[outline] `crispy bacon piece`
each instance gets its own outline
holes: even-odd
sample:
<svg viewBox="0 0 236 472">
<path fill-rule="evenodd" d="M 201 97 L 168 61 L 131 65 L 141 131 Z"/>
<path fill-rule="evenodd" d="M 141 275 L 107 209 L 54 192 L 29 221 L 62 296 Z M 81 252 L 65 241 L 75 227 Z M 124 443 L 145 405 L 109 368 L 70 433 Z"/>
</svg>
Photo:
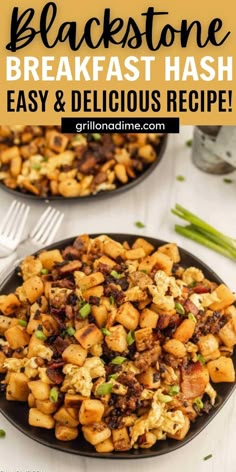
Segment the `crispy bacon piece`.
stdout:
<svg viewBox="0 0 236 472">
<path fill-rule="evenodd" d="M 46 371 L 47 375 L 51 381 L 55 384 L 61 384 L 63 382 L 64 378 L 64 377 L 60 370 L 52 368 L 53 367 L 48 367 Z"/>
<path fill-rule="evenodd" d="M 203 285 L 198 285 L 194 287 L 193 290 L 194 293 L 199 294 L 209 293 L 210 292 L 210 288 Z"/>
<path fill-rule="evenodd" d="M 197 398 L 203 394 L 207 385 L 209 381 L 209 375 L 207 370 L 199 361 L 194 363 L 189 363 L 188 365 L 181 368 L 182 379 L 181 384 L 181 390 L 186 398 L 189 399 Z"/>
<path fill-rule="evenodd" d="M 199 311 L 196 305 L 189 299 L 187 299 L 184 303 L 184 308 L 187 313 L 192 313 L 193 315 L 197 315 Z"/>
</svg>

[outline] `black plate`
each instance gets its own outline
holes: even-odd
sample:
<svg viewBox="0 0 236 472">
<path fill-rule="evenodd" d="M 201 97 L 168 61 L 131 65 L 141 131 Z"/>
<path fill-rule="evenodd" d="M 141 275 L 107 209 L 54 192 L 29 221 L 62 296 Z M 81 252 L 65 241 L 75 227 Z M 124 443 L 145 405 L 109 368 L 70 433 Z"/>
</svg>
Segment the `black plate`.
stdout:
<svg viewBox="0 0 236 472">
<path fill-rule="evenodd" d="M 101 191 L 94 195 L 85 196 L 79 197 L 68 197 L 68 198 L 58 195 L 51 195 L 47 197 L 42 197 L 38 196 L 28 193 L 24 193 L 17 189 L 13 189 L 9 188 L 0 181 L 0 187 L 17 198 L 20 197 L 25 198 L 36 201 L 70 201 L 83 202 L 90 201 L 94 199 L 103 199 L 111 197 L 127 191 L 131 189 L 140 183 L 150 175 L 155 169 L 159 164 L 163 156 L 167 143 L 168 136 L 166 133 L 161 139 L 159 144 L 155 147 L 157 154 L 157 159 L 149 166 L 143 172 L 139 173 L 137 177 L 126 184 L 121 185 L 113 190 Z"/>
<path fill-rule="evenodd" d="M 77 440 L 69 442 L 61 442 L 56 439 L 54 435 L 54 430 L 49 430 L 31 427 L 28 423 L 28 409 L 27 405 L 23 403 L 7 401 L 2 393 L 0 395 L 0 410 L 5 417 L 18 429 L 31 438 L 42 444 L 58 450 L 75 454 L 94 458 L 127 459 L 138 459 L 151 457 L 161 455 L 175 450 L 186 444 L 202 431 L 220 410 L 226 402 L 235 388 L 236 383 L 223 383 L 214 385 L 218 395 L 216 405 L 210 412 L 209 415 L 198 417 L 195 423 L 191 425 L 190 431 L 187 436 L 183 441 L 177 441 L 169 438 L 163 441 L 159 441 L 150 449 L 131 450 L 127 452 L 97 453 L 92 446 L 83 439 L 81 434 Z M 222 283 L 221 279 L 206 265 L 194 256 L 185 250 L 180 248 L 181 260 L 181 264 L 185 267 L 194 266 L 203 270 L 206 277 L 218 284 Z M 2 293 L 8 293 L 12 291 L 21 283 L 21 279 L 13 272 L 8 277 L 2 289 Z M 132 244 L 139 235 L 117 234 L 110 234 L 108 235 L 120 242 L 128 241 Z M 70 245 L 75 238 L 70 238 L 51 245 L 49 248 L 56 248 L 63 249 L 65 246 Z M 145 237 L 146 240 L 157 247 L 166 243 L 158 239 Z M 236 354 L 234 353 L 233 360 L 236 367 Z M 90 237 L 97 237 L 97 234 Z"/>
</svg>

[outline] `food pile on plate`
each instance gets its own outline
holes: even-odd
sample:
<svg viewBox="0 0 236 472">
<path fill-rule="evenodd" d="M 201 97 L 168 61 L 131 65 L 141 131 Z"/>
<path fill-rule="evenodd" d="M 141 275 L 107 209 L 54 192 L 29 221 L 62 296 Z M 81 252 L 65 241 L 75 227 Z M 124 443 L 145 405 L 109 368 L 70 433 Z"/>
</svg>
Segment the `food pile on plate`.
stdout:
<svg viewBox="0 0 236 472">
<path fill-rule="evenodd" d="M 113 190 L 132 181 L 142 174 L 158 157 L 157 149 L 163 135 L 157 134 L 141 134 L 123 133 L 101 134 L 97 133 L 89 134 L 62 134 L 58 126 L 0 126 L 0 180 L 8 188 L 37 196 L 46 198 L 50 196 L 75 197 L 83 197 L 96 194 L 99 192 Z"/>
<path fill-rule="evenodd" d="M 133 448 L 150 448 L 158 441 L 169 438 L 183 441 L 196 417 L 208 414 L 216 402 L 218 382 L 235 382 L 234 366 L 231 358 L 236 340 L 236 320 L 235 295 L 223 284 L 219 285 L 207 279 L 202 271 L 195 267 L 182 267 L 177 244 L 165 244 L 157 248 L 141 237 L 131 245 L 127 241 L 122 244 L 105 235 L 92 239 L 87 234 L 76 238 L 73 244 L 62 249 L 43 250 L 36 256 L 28 256 L 19 267 L 23 282 L 14 292 L 0 297 L 0 371 L 4 376 L 0 389 L 9 401 L 29 402 L 29 424 L 33 427 L 54 429 L 56 438 L 60 441 L 80 440 L 81 435 L 99 452 L 127 451 Z"/>
</svg>

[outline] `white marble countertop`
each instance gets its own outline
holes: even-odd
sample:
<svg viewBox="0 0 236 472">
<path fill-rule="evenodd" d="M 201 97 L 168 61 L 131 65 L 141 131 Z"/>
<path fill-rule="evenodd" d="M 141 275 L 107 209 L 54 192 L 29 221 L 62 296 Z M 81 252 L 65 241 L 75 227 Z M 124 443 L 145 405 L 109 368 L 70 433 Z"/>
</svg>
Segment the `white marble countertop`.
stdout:
<svg viewBox="0 0 236 472">
<path fill-rule="evenodd" d="M 65 212 L 65 219 L 56 239 L 61 239 L 81 233 L 110 232 L 137 233 L 177 242 L 206 262 L 234 291 L 236 287 L 236 263 L 175 234 L 173 230 L 175 219 L 170 213 L 170 209 L 177 202 L 199 215 L 224 232 L 236 236 L 236 216 L 235 207 L 236 185 L 236 171 L 229 176 L 235 181 L 231 184 L 223 183 L 223 177 L 205 174 L 194 167 L 191 161 L 191 149 L 186 146 L 186 140 L 190 138 L 192 133 L 192 127 L 184 127 L 179 135 L 170 136 L 166 154 L 161 163 L 150 177 L 139 186 L 128 192 L 108 200 L 77 204 L 68 201 L 63 204 L 54 204 Z M 0 414 L 0 429 L 6 430 L 6 437 L 0 440 L 0 472 L 50 472 L 54 471 L 61 472 L 91 472 L 96 468 L 96 472 L 102 472 L 104 467 L 112 467 L 112 472 L 118 472 L 122 466 L 123 472 L 152 472 L 156 469 L 160 472 L 181 472 L 186 469 L 195 472 L 236 472 L 236 395 L 233 395 L 223 409 L 204 431 L 187 445 L 172 453 L 152 459 L 128 461 L 116 461 L 82 458 L 50 449 L 33 441 L 21 434 Z M 0 190 L 0 219 L 4 214 L 14 197 Z M 45 207 L 45 203 L 32 203 L 30 225 L 34 224 Z M 143 230 L 135 228 L 134 221 L 142 221 L 146 226 Z M 176 180 L 177 174 L 186 177 L 183 183 Z M 203 458 L 210 454 L 214 456 L 205 462 Z"/>
</svg>

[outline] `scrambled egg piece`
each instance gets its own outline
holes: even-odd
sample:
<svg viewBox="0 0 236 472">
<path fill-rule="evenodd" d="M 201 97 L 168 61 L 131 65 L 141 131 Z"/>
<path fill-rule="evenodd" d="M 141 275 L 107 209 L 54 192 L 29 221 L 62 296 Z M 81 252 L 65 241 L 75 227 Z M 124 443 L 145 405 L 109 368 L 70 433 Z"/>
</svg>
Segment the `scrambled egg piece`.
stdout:
<svg viewBox="0 0 236 472">
<path fill-rule="evenodd" d="M 213 406 L 215 403 L 216 398 L 217 394 L 216 392 L 210 383 L 208 383 L 205 389 L 205 393 L 210 397 L 210 401 Z"/>
<path fill-rule="evenodd" d="M 156 285 L 152 285 L 148 286 L 149 291 L 153 298 L 153 302 L 162 310 L 167 310 L 169 311 L 174 309 L 175 303 L 174 299 L 181 296 L 182 290 L 176 283 L 175 278 L 170 276 L 167 276 L 165 272 L 159 269 L 155 275 L 155 281 Z M 167 290 L 169 294 L 166 295 Z"/>
<path fill-rule="evenodd" d="M 44 345 L 37 345 L 39 346 L 35 346 L 34 351 L 35 354 L 45 360 L 49 361 L 51 360 L 53 355 L 53 351 L 48 347 L 47 347 Z"/>
<path fill-rule="evenodd" d="M 200 282 L 204 279 L 204 275 L 202 271 L 200 269 L 193 267 L 189 267 L 184 271 L 182 276 L 182 280 L 188 285 L 192 284 L 194 282 Z"/>
<path fill-rule="evenodd" d="M 191 301 L 195 304 L 198 309 L 203 309 L 209 307 L 213 302 L 217 302 L 220 300 L 215 292 L 211 292 L 213 293 L 197 294 L 193 294 L 189 297 Z"/>
<path fill-rule="evenodd" d="M 36 362 L 36 357 L 33 357 L 29 359 L 27 358 L 20 359 L 14 358 L 9 358 L 5 360 L 3 367 L 8 369 L 11 372 L 20 373 L 22 368 L 26 369 L 24 371 L 25 375 L 29 378 L 35 378 L 38 374 L 38 366 Z"/>
<path fill-rule="evenodd" d="M 104 366 L 100 358 L 96 357 L 92 357 L 87 359 L 82 367 L 78 367 L 74 365 L 70 364 L 66 364 L 63 369 L 63 372 L 66 376 L 64 380 L 63 385 L 61 390 L 64 392 L 75 393 L 79 393 L 86 397 L 90 397 L 93 385 L 92 380 L 94 378 L 101 377 L 105 377 L 105 371 Z"/>
<path fill-rule="evenodd" d="M 4 363 L 3 366 L 3 367 L 8 369 L 9 371 L 14 372 L 20 372 L 21 368 L 25 367 L 24 366 L 24 363 L 25 359 L 9 358 L 7 358 Z"/>
<path fill-rule="evenodd" d="M 184 426 L 185 420 L 183 413 L 179 409 L 173 412 L 167 411 L 166 403 L 160 401 L 162 393 L 161 389 L 158 389 L 154 394 L 152 403 L 151 408 L 148 414 L 144 415 L 137 419 L 133 427 L 131 427 L 131 444 L 134 445 L 137 441 L 139 436 L 140 436 L 147 432 L 154 430 L 154 434 L 156 435 L 157 439 L 161 439 L 165 438 L 165 433 L 174 434 L 180 429 Z"/>
</svg>

